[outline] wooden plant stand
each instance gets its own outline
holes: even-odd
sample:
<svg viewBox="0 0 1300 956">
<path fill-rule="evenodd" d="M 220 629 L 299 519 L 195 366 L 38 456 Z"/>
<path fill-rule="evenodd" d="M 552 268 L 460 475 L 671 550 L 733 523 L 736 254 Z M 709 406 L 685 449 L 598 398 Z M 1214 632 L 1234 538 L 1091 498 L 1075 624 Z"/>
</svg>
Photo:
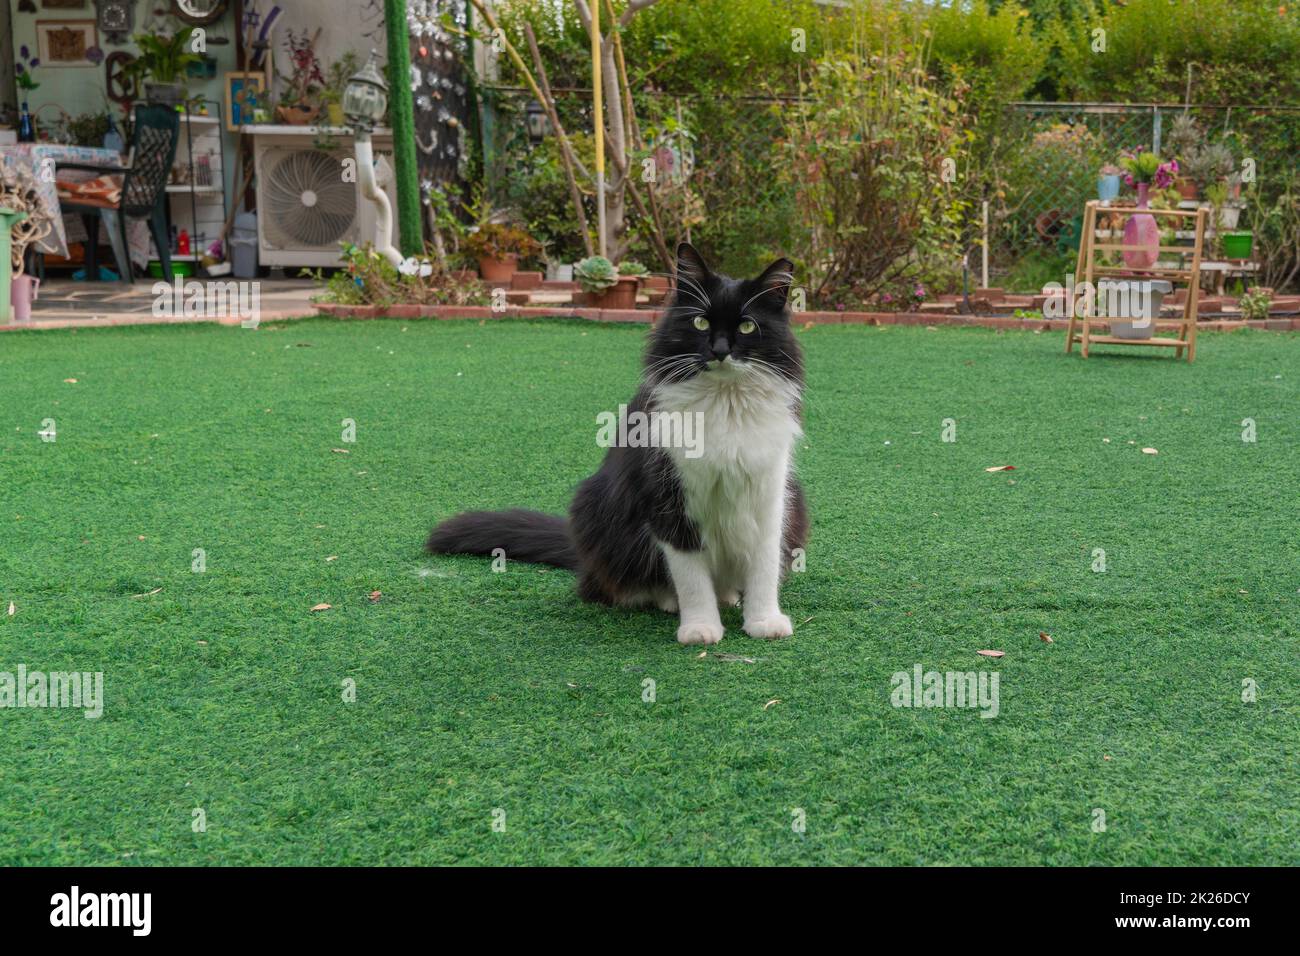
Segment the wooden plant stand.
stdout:
<svg viewBox="0 0 1300 956">
<path fill-rule="evenodd" d="M 1088 358 L 1090 346 L 1094 344 L 1169 347 L 1174 349 L 1175 358 L 1182 358 L 1185 349 L 1189 363 L 1195 358 L 1201 264 L 1207 219 L 1207 209 L 1139 209 L 1135 207 L 1102 206 L 1097 199 L 1086 204 L 1075 282 L 1095 289 L 1098 278 L 1109 278 L 1135 280 L 1168 279 L 1174 287 L 1184 283 L 1187 293 L 1181 319 L 1166 321 L 1166 325 L 1177 322 L 1178 334 L 1176 338 L 1154 336 L 1147 339 L 1132 339 L 1096 334 L 1095 326 L 1108 325 L 1111 320 L 1128 321 L 1131 317 L 1092 315 L 1089 308 L 1082 317 L 1076 314 L 1071 290 L 1070 319 L 1065 350 L 1069 354 L 1076 342 L 1080 343 L 1082 357 Z M 1124 221 L 1141 212 L 1157 218 L 1194 219 L 1194 236 L 1192 246 L 1158 246 L 1158 256 L 1178 255 L 1180 263 L 1187 256 L 1191 257 L 1190 267 L 1173 268 L 1159 265 L 1146 269 L 1132 269 L 1126 266 L 1101 266 L 1096 263 L 1096 252 L 1137 251 L 1148 247 L 1125 246 L 1121 243 L 1097 241 L 1096 226 L 1099 209 L 1109 216 L 1122 216 Z M 1157 314 L 1151 318 L 1153 323 L 1160 322 Z M 1099 303 L 1103 300 L 1097 295 L 1094 300 Z"/>
</svg>

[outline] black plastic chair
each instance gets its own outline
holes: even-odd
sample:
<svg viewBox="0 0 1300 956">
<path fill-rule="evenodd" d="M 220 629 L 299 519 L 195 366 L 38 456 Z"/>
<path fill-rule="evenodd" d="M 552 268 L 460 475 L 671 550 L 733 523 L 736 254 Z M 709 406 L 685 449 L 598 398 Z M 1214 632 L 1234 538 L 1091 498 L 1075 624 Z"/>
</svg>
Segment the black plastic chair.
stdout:
<svg viewBox="0 0 1300 956">
<path fill-rule="evenodd" d="M 86 281 L 98 281 L 97 245 L 99 224 L 102 219 L 114 252 L 122 281 L 129 284 L 134 282 L 126 228 L 126 218 L 147 218 L 166 280 L 172 281 L 166 186 L 178 147 L 180 122 L 179 115 L 173 107 L 156 105 L 137 105 L 131 147 L 132 165 L 128 167 L 103 166 L 92 164 L 58 163 L 55 171 L 72 170 L 124 175 L 121 196 L 117 206 L 61 200 L 61 207 L 66 212 L 80 214 L 89 236 L 86 247 Z"/>
</svg>

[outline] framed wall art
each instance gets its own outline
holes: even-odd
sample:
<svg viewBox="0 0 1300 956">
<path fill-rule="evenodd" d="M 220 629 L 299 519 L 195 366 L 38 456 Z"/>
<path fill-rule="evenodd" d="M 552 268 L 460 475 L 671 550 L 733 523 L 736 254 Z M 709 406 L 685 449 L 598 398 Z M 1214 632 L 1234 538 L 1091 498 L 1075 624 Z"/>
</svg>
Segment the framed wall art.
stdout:
<svg viewBox="0 0 1300 956">
<path fill-rule="evenodd" d="M 93 19 L 80 20 L 38 20 L 35 25 L 40 59 L 43 67 L 92 67 L 96 65 L 95 52 L 99 50 L 96 24 Z"/>
</svg>

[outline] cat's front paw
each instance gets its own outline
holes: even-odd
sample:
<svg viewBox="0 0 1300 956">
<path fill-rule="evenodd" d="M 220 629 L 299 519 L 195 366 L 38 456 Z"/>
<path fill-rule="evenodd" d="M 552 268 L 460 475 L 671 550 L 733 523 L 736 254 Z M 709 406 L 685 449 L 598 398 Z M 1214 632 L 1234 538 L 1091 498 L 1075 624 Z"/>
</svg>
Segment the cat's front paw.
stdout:
<svg viewBox="0 0 1300 956">
<path fill-rule="evenodd" d="M 724 630 L 720 623 L 694 622 L 690 623 L 682 623 L 677 630 L 677 641 L 684 645 L 693 645 L 697 644 L 710 645 L 718 643 L 723 638 Z"/>
<path fill-rule="evenodd" d="M 763 618 L 745 621 L 744 630 L 750 637 L 768 639 L 783 638 L 791 636 L 793 632 L 792 623 L 787 615 L 776 613 Z"/>
</svg>

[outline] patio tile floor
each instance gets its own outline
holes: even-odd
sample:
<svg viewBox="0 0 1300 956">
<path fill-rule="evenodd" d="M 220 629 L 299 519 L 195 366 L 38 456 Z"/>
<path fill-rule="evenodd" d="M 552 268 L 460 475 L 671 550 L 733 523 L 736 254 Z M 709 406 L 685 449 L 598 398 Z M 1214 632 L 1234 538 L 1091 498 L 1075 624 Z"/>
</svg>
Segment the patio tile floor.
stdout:
<svg viewBox="0 0 1300 956">
<path fill-rule="evenodd" d="M 56 277 L 41 283 L 30 322 L 0 325 L 1 329 L 81 327 L 85 326 L 209 321 L 235 323 L 242 319 L 234 307 L 217 309 L 216 291 L 205 284 L 206 302 L 213 306 L 201 316 L 154 316 L 154 283 L 161 280 L 138 280 L 130 287 L 106 283 L 91 284 Z M 312 316 L 317 310 L 310 298 L 319 292 L 319 287 L 314 281 L 303 279 L 264 279 L 259 281 L 260 316 L 263 321 Z M 228 278 L 211 282 L 235 281 Z"/>
</svg>

